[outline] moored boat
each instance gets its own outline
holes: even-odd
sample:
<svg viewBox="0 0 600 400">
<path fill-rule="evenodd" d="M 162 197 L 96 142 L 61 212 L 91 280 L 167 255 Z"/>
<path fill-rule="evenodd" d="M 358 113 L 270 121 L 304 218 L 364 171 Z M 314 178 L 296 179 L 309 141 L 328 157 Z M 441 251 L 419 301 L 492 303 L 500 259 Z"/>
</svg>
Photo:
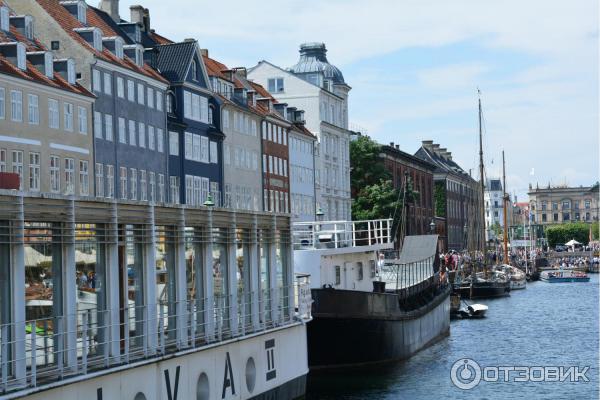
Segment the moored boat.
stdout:
<svg viewBox="0 0 600 400">
<path fill-rule="evenodd" d="M 585 272 L 560 270 L 558 271 L 546 271 L 542 272 L 541 276 L 541 280 L 551 283 L 579 282 L 589 282 L 590 280 L 589 276 Z"/>
<path fill-rule="evenodd" d="M 399 258 L 382 263 L 379 256 L 383 250 L 392 250 L 391 219 L 359 222 L 319 222 L 294 224 L 294 261 L 296 273 L 311 274 L 312 320 L 307 326 L 308 360 L 310 371 L 339 368 L 360 367 L 405 359 L 449 333 L 450 307 L 449 295 L 450 287 L 441 282 L 436 263 L 440 262 L 437 253 L 437 235 L 417 236 L 406 236 L 403 245 L 403 250 Z"/>
<path fill-rule="evenodd" d="M 470 276 L 466 278 L 459 283 L 455 285 L 455 291 L 459 293 L 462 298 L 488 298 L 509 296 L 510 290 L 510 283 L 505 274 L 497 271 L 494 271 L 489 274 L 490 276 L 486 278 L 484 273 L 477 273 L 475 280 L 473 282 Z"/>
</svg>

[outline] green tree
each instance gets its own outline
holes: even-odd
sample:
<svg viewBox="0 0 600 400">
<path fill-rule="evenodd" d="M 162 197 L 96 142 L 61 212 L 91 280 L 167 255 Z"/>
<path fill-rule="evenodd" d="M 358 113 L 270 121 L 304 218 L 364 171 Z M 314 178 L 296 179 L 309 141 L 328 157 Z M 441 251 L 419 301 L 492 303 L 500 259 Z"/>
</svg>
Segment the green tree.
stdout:
<svg viewBox="0 0 600 400">
<path fill-rule="evenodd" d="M 401 202 L 398 191 L 394 189 L 391 180 L 380 180 L 379 182 L 362 188 L 352 203 L 352 212 L 353 220 L 357 221 L 364 220 L 387 218 L 391 218 L 396 210 L 398 215 L 401 210 Z"/>
<path fill-rule="evenodd" d="M 380 156 L 380 151 L 381 147 L 378 143 L 374 141 L 368 136 L 364 135 L 350 142 L 351 179 L 351 185 L 353 193 L 358 194 L 364 188 L 373 184 L 377 184 L 382 180 L 387 180 L 391 179 L 390 173 L 386 170 L 383 162 Z"/>
<path fill-rule="evenodd" d="M 592 225 L 592 236 L 593 240 L 597 240 L 600 239 L 600 229 L 599 222 L 594 222 Z"/>
<path fill-rule="evenodd" d="M 446 217 L 446 191 L 445 182 L 443 181 L 441 182 L 436 182 L 434 186 L 434 195 L 435 215 L 438 217 Z"/>
<path fill-rule="evenodd" d="M 559 225 L 554 225 L 547 228 L 545 232 L 546 234 L 546 238 L 550 247 L 553 247 L 564 244 L 572 239 L 584 244 L 587 244 L 589 240 L 589 232 L 590 226 L 587 224 L 579 222 L 580 223 L 567 223 Z"/>
</svg>

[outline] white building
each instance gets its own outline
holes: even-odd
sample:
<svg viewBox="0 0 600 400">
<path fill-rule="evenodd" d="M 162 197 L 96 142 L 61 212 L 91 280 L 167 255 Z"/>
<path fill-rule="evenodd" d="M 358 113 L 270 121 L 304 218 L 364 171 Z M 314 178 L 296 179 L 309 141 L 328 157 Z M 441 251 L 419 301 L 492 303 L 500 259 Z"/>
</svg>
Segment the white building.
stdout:
<svg viewBox="0 0 600 400">
<path fill-rule="evenodd" d="M 503 189 L 501 180 L 497 178 L 488 179 L 484 196 L 485 204 L 485 213 L 487 232 L 487 238 L 488 240 L 497 238 L 492 228 L 493 226 L 498 225 L 502 227 L 504 226 L 504 215 L 502 199 L 503 197 Z"/>
<path fill-rule="evenodd" d="M 305 111 L 306 128 L 318 138 L 314 151 L 315 163 L 315 182 L 316 208 L 322 210 L 324 220 L 346 220 L 351 218 L 350 171 L 349 145 L 350 135 L 348 128 L 348 94 L 351 89 L 345 82 L 341 72 L 327 61 L 325 44 L 321 43 L 307 43 L 300 46 L 300 61 L 287 70 L 281 68 L 266 61 L 262 61 L 248 71 L 248 78 L 267 88 L 272 95 L 279 101 Z"/>
<path fill-rule="evenodd" d="M 303 124 L 304 120 L 304 111 L 297 110 L 293 107 L 287 107 L 288 120 L 295 123 L 289 131 L 289 147 L 290 181 L 291 211 L 293 221 L 315 221 L 316 202 L 315 195 L 315 164 L 314 153 L 316 138 Z"/>
</svg>

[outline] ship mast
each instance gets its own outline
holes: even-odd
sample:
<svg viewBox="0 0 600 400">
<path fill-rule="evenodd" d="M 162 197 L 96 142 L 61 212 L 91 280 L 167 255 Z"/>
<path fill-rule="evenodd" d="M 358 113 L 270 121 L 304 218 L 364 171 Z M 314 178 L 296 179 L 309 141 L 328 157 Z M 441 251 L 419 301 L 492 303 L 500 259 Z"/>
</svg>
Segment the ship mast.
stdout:
<svg viewBox="0 0 600 400">
<path fill-rule="evenodd" d="M 485 209 L 485 181 L 484 168 L 483 155 L 482 132 L 482 118 L 481 93 L 479 89 L 478 90 L 479 121 L 479 156 L 480 160 L 479 167 L 480 171 L 481 201 L 481 213 L 483 228 L 482 252 L 483 264 L 484 271 L 485 271 L 487 275 L 487 257 L 485 249 L 486 249 L 486 232 Z"/>
<path fill-rule="evenodd" d="M 503 223 L 504 227 L 503 231 L 504 257 L 504 263 L 510 265 L 510 262 L 508 256 L 508 234 L 507 229 L 508 231 L 507 220 L 507 203 L 509 200 L 507 196 L 506 185 L 505 163 L 505 159 L 504 150 L 502 151 L 503 179 Z"/>
</svg>

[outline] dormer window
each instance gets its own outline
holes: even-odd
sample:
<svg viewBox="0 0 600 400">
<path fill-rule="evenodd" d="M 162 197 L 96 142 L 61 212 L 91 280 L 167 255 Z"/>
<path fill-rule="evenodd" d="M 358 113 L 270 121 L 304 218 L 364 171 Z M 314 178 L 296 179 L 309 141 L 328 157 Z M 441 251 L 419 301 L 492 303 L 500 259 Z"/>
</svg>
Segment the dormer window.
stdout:
<svg viewBox="0 0 600 400">
<path fill-rule="evenodd" d="M 102 32 L 98 29 L 94 29 L 93 34 L 93 47 L 98 51 L 102 51 L 103 47 L 102 42 Z"/>
<path fill-rule="evenodd" d="M 83 24 L 87 24 L 87 5 L 85 1 L 79 1 L 77 5 L 77 19 Z"/>
<path fill-rule="evenodd" d="M 5 31 L 7 31 L 6 32 L 10 30 L 10 16 L 8 7 L 4 6 L 0 6 L 0 30 Z"/>
<path fill-rule="evenodd" d="M 124 55 L 123 47 L 125 43 L 121 37 L 104 37 L 102 40 L 104 46 L 117 57 L 120 59 L 123 59 Z"/>
<path fill-rule="evenodd" d="M 93 27 L 87 27 L 83 28 L 74 28 L 74 31 L 78 33 L 83 39 L 97 51 L 102 51 L 103 47 L 102 42 L 102 32 L 99 28 Z"/>
<path fill-rule="evenodd" d="M 26 49 L 25 45 L 21 43 L 17 43 L 17 67 L 22 70 L 26 70 L 27 69 L 26 62 Z"/>
<path fill-rule="evenodd" d="M 197 70 L 197 65 L 196 60 L 193 60 L 191 66 L 191 77 L 193 81 L 198 81 Z"/>
<path fill-rule="evenodd" d="M 33 40 L 34 36 L 34 28 L 33 23 L 34 21 L 32 16 L 28 15 L 22 16 L 9 16 L 9 25 L 12 24 L 17 30 L 20 33 L 24 36 L 29 40 Z"/>
<path fill-rule="evenodd" d="M 44 57 L 44 68 L 46 77 L 51 78 L 53 78 L 54 74 L 53 63 L 53 54 L 50 52 L 45 52 Z"/>
<path fill-rule="evenodd" d="M 68 59 L 67 62 L 67 79 L 69 84 L 75 84 L 76 82 L 76 78 L 75 61 L 72 59 Z"/>
<path fill-rule="evenodd" d="M 87 24 L 87 3 L 83 0 L 64 0 L 59 3 L 68 10 L 71 15 L 75 17 L 82 24 Z"/>
</svg>

